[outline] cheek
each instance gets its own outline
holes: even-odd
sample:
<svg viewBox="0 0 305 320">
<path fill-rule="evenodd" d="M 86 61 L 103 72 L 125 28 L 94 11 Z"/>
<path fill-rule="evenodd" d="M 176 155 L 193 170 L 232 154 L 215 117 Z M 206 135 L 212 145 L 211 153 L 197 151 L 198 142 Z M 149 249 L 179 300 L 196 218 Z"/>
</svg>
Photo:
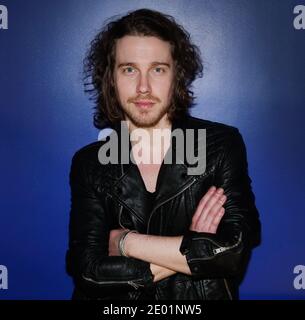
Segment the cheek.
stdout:
<svg viewBox="0 0 305 320">
<path fill-rule="evenodd" d="M 130 79 L 126 78 L 118 78 L 117 81 L 117 85 L 121 87 L 129 86 L 133 81 L 131 80 L 133 79 L 128 78 Z"/>
<path fill-rule="evenodd" d="M 120 97 L 122 98 L 130 96 L 131 93 L 132 95 L 132 90 L 134 87 L 133 82 L 129 80 L 123 79 L 119 79 L 116 81 L 116 85 L 117 91 Z"/>
<path fill-rule="evenodd" d="M 171 82 L 167 81 L 160 81 L 156 83 L 154 87 L 158 93 L 164 97 L 167 97 L 171 95 L 172 86 Z"/>
</svg>

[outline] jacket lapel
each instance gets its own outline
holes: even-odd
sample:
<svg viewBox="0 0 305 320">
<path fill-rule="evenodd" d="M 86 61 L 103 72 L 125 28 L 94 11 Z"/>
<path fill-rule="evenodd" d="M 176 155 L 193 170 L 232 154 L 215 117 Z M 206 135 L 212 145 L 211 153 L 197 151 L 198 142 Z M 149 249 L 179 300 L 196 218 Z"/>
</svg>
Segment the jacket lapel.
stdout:
<svg viewBox="0 0 305 320">
<path fill-rule="evenodd" d="M 194 177 L 187 174 L 187 166 L 184 160 L 185 158 L 185 150 L 183 155 L 178 155 L 175 142 L 171 138 L 171 144 L 161 164 L 157 180 L 154 204 L 150 207 L 146 188 L 140 172 L 136 164 L 132 162 L 130 154 L 131 148 L 131 142 L 128 136 L 129 144 L 129 160 L 127 164 L 121 164 L 121 174 L 113 189 L 114 194 L 124 206 L 131 210 L 138 219 L 144 224 L 146 224 L 152 211 L 154 210 L 165 202 L 168 201 L 177 195 L 190 185 L 194 179 Z M 177 128 L 181 128 L 185 138 L 185 127 L 183 122 L 177 120 L 172 122 L 171 133 Z M 121 129 L 117 126 L 116 129 L 119 139 L 119 147 L 121 142 Z M 171 156 L 173 160 L 171 164 L 167 163 L 167 159 L 171 159 Z M 119 149 L 119 160 L 122 152 Z"/>
</svg>

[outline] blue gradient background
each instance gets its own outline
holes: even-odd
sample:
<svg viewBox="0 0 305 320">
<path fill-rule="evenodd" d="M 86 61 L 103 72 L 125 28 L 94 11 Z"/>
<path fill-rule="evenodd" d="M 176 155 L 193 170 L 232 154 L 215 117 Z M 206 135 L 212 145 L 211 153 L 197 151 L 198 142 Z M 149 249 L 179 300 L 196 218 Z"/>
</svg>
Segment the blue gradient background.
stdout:
<svg viewBox="0 0 305 320">
<path fill-rule="evenodd" d="M 303 164 L 305 153 L 304 141 L 305 91 L 305 30 L 295 30 L 293 8 L 305 1 L 245 0 L 131 1 L 67 0 L 40 1 L 0 0 L 0 4 L 6 5 L 9 13 L 9 30 L 0 30 L 0 157 L 0 264 L 7 266 L 9 275 L 8 290 L 0 290 L 0 299 L 70 299 L 73 281 L 65 274 L 65 252 L 67 248 L 70 195 L 68 177 L 72 155 L 77 149 L 97 139 L 99 133 L 92 125 L 92 104 L 83 92 L 82 79 L 82 61 L 89 43 L 107 17 L 143 7 L 156 9 L 172 15 L 189 31 L 194 42 L 201 48 L 205 69 L 204 78 L 194 81 L 194 92 L 198 96 L 197 105 L 191 112 L 195 116 L 233 125 L 239 128 L 247 145 L 249 170 L 263 227 L 262 245 L 253 252 L 247 275 L 241 287 L 241 299 L 304 299 L 305 290 L 295 290 L 293 286 L 293 267 L 299 264 L 305 265 L 305 225 L 304 204 L 305 176 Z"/>
</svg>

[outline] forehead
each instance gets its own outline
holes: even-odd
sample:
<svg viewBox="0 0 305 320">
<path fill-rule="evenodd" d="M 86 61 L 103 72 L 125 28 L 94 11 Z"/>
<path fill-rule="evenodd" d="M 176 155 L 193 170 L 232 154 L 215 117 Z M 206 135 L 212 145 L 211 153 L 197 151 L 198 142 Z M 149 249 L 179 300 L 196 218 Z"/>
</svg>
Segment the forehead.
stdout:
<svg viewBox="0 0 305 320">
<path fill-rule="evenodd" d="M 172 62 L 171 49 L 170 43 L 162 40 L 156 37 L 150 36 L 125 36 L 122 38 L 117 40 L 116 45 L 116 64 L 124 62 L 149 63 L 155 61 Z"/>
</svg>

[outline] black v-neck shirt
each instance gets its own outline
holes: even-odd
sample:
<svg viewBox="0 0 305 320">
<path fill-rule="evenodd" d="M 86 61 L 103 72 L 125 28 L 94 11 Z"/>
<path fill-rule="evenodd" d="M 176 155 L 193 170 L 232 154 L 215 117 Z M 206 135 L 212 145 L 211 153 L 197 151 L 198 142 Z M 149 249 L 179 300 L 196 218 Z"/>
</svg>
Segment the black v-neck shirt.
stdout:
<svg viewBox="0 0 305 320">
<path fill-rule="evenodd" d="M 148 199 L 149 203 L 149 207 L 152 211 L 153 204 L 155 199 L 156 191 L 154 192 L 150 192 L 146 190 L 147 199 Z"/>
</svg>

